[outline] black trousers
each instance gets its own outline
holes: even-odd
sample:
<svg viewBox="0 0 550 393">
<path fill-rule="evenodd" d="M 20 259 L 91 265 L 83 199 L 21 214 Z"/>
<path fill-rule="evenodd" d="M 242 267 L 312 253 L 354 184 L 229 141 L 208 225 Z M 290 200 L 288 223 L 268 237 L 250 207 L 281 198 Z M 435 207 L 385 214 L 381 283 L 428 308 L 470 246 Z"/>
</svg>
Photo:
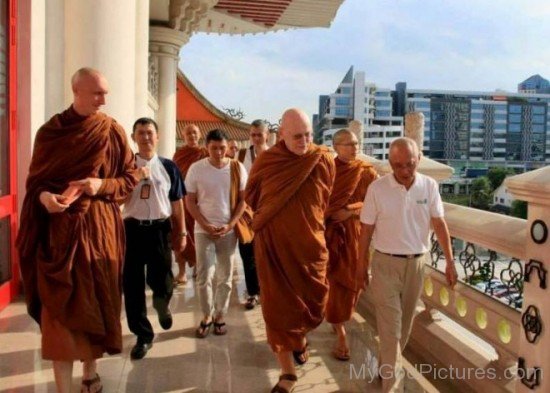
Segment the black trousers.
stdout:
<svg viewBox="0 0 550 393">
<path fill-rule="evenodd" d="M 255 262 L 254 251 L 253 242 L 245 244 L 238 242 L 239 250 L 243 264 L 243 268 L 245 277 L 245 281 L 247 290 L 249 296 L 255 296 L 259 294 L 259 285 Z"/>
<path fill-rule="evenodd" d="M 172 263 L 170 237 L 171 228 L 170 219 L 160 222 L 154 222 L 149 226 L 140 225 L 137 220 L 128 219 L 124 220 L 126 232 L 126 250 L 125 263 L 123 271 L 123 287 L 125 298 L 125 307 L 129 329 L 138 337 L 138 342 L 149 343 L 153 340 L 154 334 L 152 326 L 147 317 L 145 289 L 145 283 L 152 289 L 154 302 L 167 306 L 172 296 L 173 290 L 173 274 L 171 268 Z"/>
</svg>

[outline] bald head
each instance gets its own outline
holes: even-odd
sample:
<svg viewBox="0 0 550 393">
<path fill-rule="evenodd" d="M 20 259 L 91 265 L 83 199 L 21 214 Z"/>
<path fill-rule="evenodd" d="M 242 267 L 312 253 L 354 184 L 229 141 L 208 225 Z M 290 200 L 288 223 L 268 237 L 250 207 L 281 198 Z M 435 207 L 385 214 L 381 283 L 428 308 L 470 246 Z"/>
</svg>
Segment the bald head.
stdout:
<svg viewBox="0 0 550 393">
<path fill-rule="evenodd" d="M 106 104 L 105 95 L 108 94 L 108 84 L 106 78 L 98 71 L 94 69 L 85 67 L 80 69 L 71 77 L 71 84 L 74 98 L 73 107 L 76 112 L 83 116 L 89 116 L 98 112 L 101 107 Z"/>
<path fill-rule="evenodd" d="M 308 116 L 302 110 L 295 108 L 287 109 L 283 114 L 279 131 L 281 138 L 284 142 L 286 147 L 295 154 L 302 155 L 306 153 L 312 142 L 312 126 Z"/>
<path fill-rule="evenodd" d="M 416 143 L 413 139 L 406 137 L 402 137 L 393 141 L 390 145 L 389 153 L 390 161 L 392 156 L 392 152 L 395 155 L 399 151 L 405 151 L 409 152 L 413 156 L 419 158 L 420 156 L 418 147 Z"/>
<path fill-rule="evenodd" d="M 196 147 L 198 144 L 200 137 L 200 131 L 198 127 L 194 124 L 189 124 L 184 128 L 183 133 L 183 138 L 186 145 L 190 147 Z"/>
<path fill-rule="evenodd" d="M 355 136 L 355 134 L 348 129 L 339 129 L 333 136 L 333 145 L 335 145 L 343 143 L 353 136 Z"/>
</svg>

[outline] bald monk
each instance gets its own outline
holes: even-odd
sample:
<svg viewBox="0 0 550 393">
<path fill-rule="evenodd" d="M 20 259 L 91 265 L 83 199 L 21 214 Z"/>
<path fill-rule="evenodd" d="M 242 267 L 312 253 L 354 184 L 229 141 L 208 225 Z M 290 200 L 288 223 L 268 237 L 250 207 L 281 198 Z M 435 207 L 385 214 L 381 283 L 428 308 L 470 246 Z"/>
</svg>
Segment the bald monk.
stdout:
<svg viewBox="0 0 550 393">
<path fill-rule="evenodd" d="M 254 248 L 261 291 L 260 295 L 268 342 L 276 355 L 282 370 L 278 383 L 271 392 L 291 392 L 297 380 L 295 367 L 292 358 L 299 364 L 304 364 L 308 358 L 306 333 L 318 326 L 323 321 L 328 291 L 326 272 L 328 257 L 324 232 L 324 217 L 334 181 L 335 171 L 334 161 L 328 149 L 312 144 L 312 126 L 306 114 L 298 109 L 289 109 L 283 114 L 280 129 L 282 140 L 257 158 L 251 170 L 245 193 L 245 200 L 254 211 L 253 228 L 255 232 Z"/>
<path fill-rule="evenodd" d="M 191 165 L 196 162 L 208 156 L 206 148 L 199 146 L 200 132 L 199 128 L 194 124 L 188 124 L 183 131 L 183 136 L 185 144 L 175 152 L 173 159 L 180 171 L 184 180 Z M 185 268 L 186 260 L 191 268 L 196 265 L 196 258 L 194 236 L 194 219 L 185 208 L 185 222 L 187 230 L 186 248 L 181 252 L 176 254 L 176 259 L 179 269 L 178 275 L 174 278 L 174 285 L 180 285 L 185 284 L 187 280 L 185 272 Z"/>
<path fill-rule="evenodd" d="M 73 361 L 78 360 L 83 362 L 82 392 L 97 392 L 103 389 L 96 369 L 96 359 L 102 357 L 103 353 L 116 354 L 122 351 L 122 339 L 120 317 L 121 306 L 122 270 L 125 248 L 125 234 L 119 206 L 137 183 L 133 154 L 128 145 L 125 130 L 114 120 L 98 110 L 104 105 L 108 87 L 107 80 L 99 71 L 89 68 L 81 68 L 72 77 L 73 104 L 65 111 L 52 117 L 37 133 L 26 188 L 26 194 L 21 211 L 21 226 L 17 241 L 29 314 L 40 324 L 42 335 L 42 358 L 53 361 L 54 374 L 58 392 L 71 392 Z"/>
<path fill-rule="evenodd" d="M 364 282 L 364 269 L 359 260 L 358 248 L 361 225 L 359 219 L 360 211 L 369 185 L 377 178 L 377 174 L 372 165 L 357 159 L 358 147 L 358 140 L 354 133 L 347 129 L 342 129 L 335 133 L 333 139 L 334 148 L 337 154 L 336 163 L 336 177 L 333 191 L 330 198 L 329 207 L 326 213 L 326 239 L 329 252 L 329 266 L 328 270 L 329 288 L 329 299 L 327 304 L 326 319 L 333 327 L 338 336 L 337 344 L 332 353 L 336 359 L 346 361 L 350 359 L 349 347 L 347 343 L 344 322 L 349 321 L 352 315 Z"/>
</svg>

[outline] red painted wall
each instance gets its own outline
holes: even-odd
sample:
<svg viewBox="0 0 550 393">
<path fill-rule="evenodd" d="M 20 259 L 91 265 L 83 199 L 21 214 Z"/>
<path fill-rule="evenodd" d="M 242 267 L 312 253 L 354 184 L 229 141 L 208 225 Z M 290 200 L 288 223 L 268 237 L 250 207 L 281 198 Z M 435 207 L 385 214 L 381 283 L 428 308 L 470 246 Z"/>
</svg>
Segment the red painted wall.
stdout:
<svg viewBox="0 0 550 393">
<path fill-rule="evenodd" d="M 183 120 L 192 121 L 219 121 L 220 119 L 212 113 L 198 100 L 195 97 L 180 80 L 177 80 L 177 120 L 179 121 Z"/>
</svg>

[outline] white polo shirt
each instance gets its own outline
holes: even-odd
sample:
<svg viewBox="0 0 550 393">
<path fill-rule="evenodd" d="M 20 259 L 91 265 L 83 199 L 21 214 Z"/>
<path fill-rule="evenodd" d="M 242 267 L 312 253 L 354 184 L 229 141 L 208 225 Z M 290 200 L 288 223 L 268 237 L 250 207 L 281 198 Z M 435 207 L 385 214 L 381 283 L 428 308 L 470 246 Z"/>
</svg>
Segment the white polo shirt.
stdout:
<svg viewBox="0 0 550 393">
<path fill-rule="evenodd" d="M 436 180 L 416 172 L 414 181 L 409 190 L 397 182 L 392 174 L 388 174 L 378 179 L 369 186 L 361 212 L 360 219 L 362 223 L 375 226 L 372 242 L 373 247 L 377 250 L 385 253 L 398 254 L 416 254 L 428 252 L 430 248 L 430 223 L 432 217 L 444 217 L 444 210 Z"/>
</svg>

